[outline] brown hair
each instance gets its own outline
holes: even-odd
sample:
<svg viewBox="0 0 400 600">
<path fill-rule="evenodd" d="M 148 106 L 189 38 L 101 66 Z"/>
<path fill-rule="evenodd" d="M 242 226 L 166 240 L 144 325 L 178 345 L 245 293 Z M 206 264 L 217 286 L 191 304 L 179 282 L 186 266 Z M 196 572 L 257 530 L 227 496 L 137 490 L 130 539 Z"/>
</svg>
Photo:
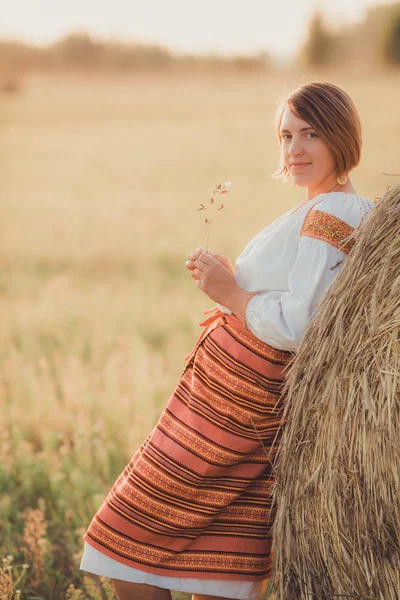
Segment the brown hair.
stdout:
<svg viewBox="0 0 400 600">
<path fill-rule="evenodd" d="M 319 134 L 333 153 L 336 163 L 337 177 L 347 173 L 358 165 L 361 154 L 362 138 L 360 118 L 357 110 L 352 100 L 348 94 L 334 84 L 322 82 L 310 82 L 302 85 L 289 94 L 278 107 L 275 118 L 275 124 L 279 141 L 281 145 L 280 127 L 284 110 L 287 106 L 298 117 L 308 122 Z M 283 154 L 281 153 L 280 165 L 272 177 L 287 180 L 290 174 L 284 163 Z"/>
</svg>

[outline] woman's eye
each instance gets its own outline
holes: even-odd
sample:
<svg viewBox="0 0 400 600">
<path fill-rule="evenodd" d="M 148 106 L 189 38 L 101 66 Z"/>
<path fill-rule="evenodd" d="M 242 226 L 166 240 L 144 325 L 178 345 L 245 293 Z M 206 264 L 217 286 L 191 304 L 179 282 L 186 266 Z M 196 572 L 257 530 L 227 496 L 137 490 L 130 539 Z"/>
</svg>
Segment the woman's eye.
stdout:
<svg viewBox="0 0 400 600">
<path fill-rule="evenodd" d="M 311 132 L 307 132 L 306 135 L 313 136 L 315 137 L 313 138 L 317 138 L 319 136 L 315 133 Z M 282 134 L 282 139 L 289 139 L 291 138 L 290 134 Z"/>
</svg>

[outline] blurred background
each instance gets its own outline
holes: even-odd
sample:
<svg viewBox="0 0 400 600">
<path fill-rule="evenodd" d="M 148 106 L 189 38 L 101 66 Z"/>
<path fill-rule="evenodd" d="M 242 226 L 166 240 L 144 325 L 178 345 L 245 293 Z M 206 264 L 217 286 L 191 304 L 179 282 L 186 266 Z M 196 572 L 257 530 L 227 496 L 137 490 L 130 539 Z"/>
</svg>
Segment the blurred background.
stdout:
<svg viewBox="0 0 400 600">
<path fill-rule="evenodd" d="M 187 253 L 206 244 L 205 215 L 197 210 L 219 183 L 232 181 L 232 189 L 210 229 L 210 249 L 235 259 L 250 238 L 305 197 L 305 190 L 270 178 L 280 159 L 273 118 L 280 99 L 305 81 L 331 81 L 350 93 L 361 115 L 364 142 L 361 163 L 351 176 L 358 193 L 374 201 L 398 180 L 400 117 L 400 3 L 369 0 L 304 1 L 230 0 L 113 1 L 109 3 L 48 0 L 1 2 L 0 41 L 0 352 L 0 559 L 0 598 L 13 599 L 114 598 L 109 585 L 78 572 L 84 531 L 114 480 L 156 422 L 184 367 L 184 358 L 199 336 L 203 309 L 215 305 L 195 285 L 184 265 Z"/>
</svg>

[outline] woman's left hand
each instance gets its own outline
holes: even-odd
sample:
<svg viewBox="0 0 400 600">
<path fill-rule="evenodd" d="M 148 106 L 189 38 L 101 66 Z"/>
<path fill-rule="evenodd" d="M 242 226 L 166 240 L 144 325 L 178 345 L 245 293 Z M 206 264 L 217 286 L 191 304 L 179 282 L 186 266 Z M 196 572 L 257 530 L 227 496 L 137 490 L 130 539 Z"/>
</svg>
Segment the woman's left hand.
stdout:
<svg viewBox="0 0 400 600">
<path fill-rule="evenodd" d="M 225 302 L 232 298 L 239 289 L 236 280 L 230 271 L 211 255 L 203 252 L 194 263 L 195 267 L 191 273 L 192 277 L 196 278 L 196 286 L 202 290 L 206 295 L 214 301 L 222 305 L 226 306 Z"/>
</svg>

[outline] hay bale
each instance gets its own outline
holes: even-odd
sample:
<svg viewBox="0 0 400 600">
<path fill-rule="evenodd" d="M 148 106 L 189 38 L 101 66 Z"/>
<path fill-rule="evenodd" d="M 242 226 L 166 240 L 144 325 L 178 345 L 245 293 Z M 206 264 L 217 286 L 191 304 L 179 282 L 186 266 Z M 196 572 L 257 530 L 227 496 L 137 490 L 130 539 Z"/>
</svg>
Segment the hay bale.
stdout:
<svg viewBox="0 0 400 600">
<path fill-rule="evenodd" d="M 284 600 L 351 598 L 376 598 L 382 600 L 399 600 L 400 593 L 400 185 L 395 185 L 386 192 L 363 225 L 352 234 L 356 243 L 344 262 L 343 268 L 321 301 L 314 317 L 307 325 L 300 347 L 290 369 L 283 392 L 285 396 L 284 423 L 276 466 L 274 545 L 274 575 L 278 583 L 277 598 Z"/>
</svg>

